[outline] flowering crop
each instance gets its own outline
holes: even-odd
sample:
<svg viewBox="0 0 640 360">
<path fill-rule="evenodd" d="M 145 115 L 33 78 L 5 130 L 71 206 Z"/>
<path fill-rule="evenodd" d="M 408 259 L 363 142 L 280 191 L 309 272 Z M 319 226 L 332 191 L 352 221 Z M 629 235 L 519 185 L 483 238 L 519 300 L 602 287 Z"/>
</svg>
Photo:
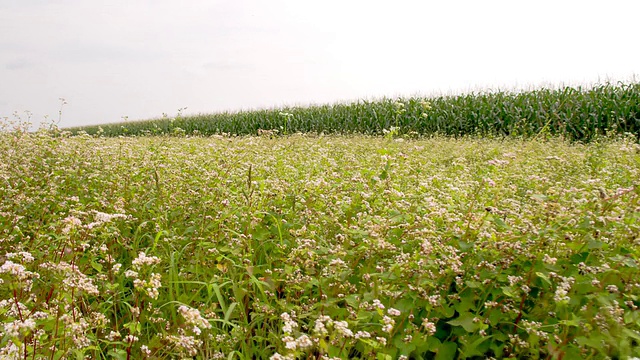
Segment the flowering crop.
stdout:
<svg viewBox="0 0 640 360">
<path fill-rule="evenodd" d="M 640 188 L 640 149 L 633 138 L 601 139 L 587 145 L 556 140 L 409 139 L 344 136 L 111 138 L 3 132 L 0 138 L 0 359 L 71 358 L 161 359 L 165 358 L 240 359 L 439 358 L 627 358 L 640 356 Z"/>
</svg>

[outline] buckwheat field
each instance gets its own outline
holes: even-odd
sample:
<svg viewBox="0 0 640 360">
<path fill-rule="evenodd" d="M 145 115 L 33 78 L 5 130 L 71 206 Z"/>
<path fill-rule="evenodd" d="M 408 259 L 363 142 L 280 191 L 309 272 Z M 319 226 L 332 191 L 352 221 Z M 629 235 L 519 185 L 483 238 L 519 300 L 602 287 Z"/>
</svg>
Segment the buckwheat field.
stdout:
<svg viewBox="0 0 640 360">
<path fill-rule="evenodd" d="M 385 136 L 307 134 L 247 136 L 191 136 L 107 137 L 53 132 L 4 131 L 0 138 L 0 359 L 500 359 L 630 359 L 640 357 L 640 188 L 640 147 L 632 134 L 593 138 L 590 142 L 577 142 L 546 134 L 528 139 L 430 136 L 414 138 L 388 130 Z"/>
</svg>

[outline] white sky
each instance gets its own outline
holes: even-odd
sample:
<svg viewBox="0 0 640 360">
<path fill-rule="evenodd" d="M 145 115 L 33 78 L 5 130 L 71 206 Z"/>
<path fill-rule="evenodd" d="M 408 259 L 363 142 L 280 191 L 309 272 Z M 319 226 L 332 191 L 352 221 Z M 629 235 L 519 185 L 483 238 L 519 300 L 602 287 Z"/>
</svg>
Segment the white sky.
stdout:
<svg viewBox="0 0 640 360">
<path fill-rule="evenodd" d="M 185 114 L 342 101 L 387 96 L 446 93 L 472 90 L 591 83 L 606 79 L 627 80 L 640 72 L 637 17 L 640 12 L 640 0 L 577 1 L 559 0 L 462 1 L 358 0 L 183 0 L 0 0 L 0 117 L 31 110 L 35 123 L 47 115 L 57 120 L 61 97 L 68 101 L 63 110 L 61 126 L 84 125 L 120 121 L 123 116 L 140 119 L 176 114 L 179 108 L 187 107 Z"/>
</svg>

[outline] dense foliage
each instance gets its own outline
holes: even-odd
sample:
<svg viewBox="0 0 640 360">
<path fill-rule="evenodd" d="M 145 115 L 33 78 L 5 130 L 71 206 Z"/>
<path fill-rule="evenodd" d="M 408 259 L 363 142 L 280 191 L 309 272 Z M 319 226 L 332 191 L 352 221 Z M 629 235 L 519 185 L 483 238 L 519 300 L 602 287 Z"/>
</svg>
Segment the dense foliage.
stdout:
<svg viewBox="0 0 640 360">
<path fill-rule="evenodd" d="M 17 132 L 0 135 L 0 359 L 78 358 L 153 359 L 176 358 L 223 359 L 318 359 L 341 358 L 384 359 L 482 359 L 486 358 L 623 359 L 640 356 L 640 188 L 640 149 L 635 138 L 597 140 L 585 145 L 556 139 L 527 141 L 436 138 L 417 140 L 387 137 L 290 136 L 286 137 L 144 137 L 136 138 L 72 137 Z"/>
<path fill-rule="evenodd" d="M 209 135 L 225 133 L 239 135 L 256 135 L 260 130 L 276 131 L 282 134 L 301 133 L 382 134 L 385 129 L 396 127 L 400 133 L 419 135 L 439 134 L 453 136 L 476 135 L 505 135 L 530 138 L 542 133 L 565 137 L 572 140 L 589 141 L 599 134 L 628 132 L 640 136 L 640 83 L 622 84 L 597 85 L 587 88 L 542 89 L 520 92 L 490 92 L 428 98 L 384 99 L 376 101 L 359 101 L 355 103 L 236 112 L 189 116 L 181 116 L 143 121 L 118 123 L 68 129 L 74 133 L 85 131 L 90 134 L 101 133 L 106 136 L 159 134 L 194 134 Z"/>
</svg>

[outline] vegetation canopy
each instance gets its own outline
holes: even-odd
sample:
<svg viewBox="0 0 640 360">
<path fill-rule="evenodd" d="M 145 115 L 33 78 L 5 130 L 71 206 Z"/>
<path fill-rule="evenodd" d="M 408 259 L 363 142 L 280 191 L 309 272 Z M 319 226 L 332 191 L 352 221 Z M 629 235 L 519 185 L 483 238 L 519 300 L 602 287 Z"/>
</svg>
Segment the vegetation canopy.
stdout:
<svg viewBox="0 0 640 360">
<path fill-rule="evenodd" d="M 279 137 L 108 137 L 15 131 L 0 133 L 0 359 L 154 359 L 177 358 L 218 359 L 476 359 L 512 357 L 528 359 L 627 359 L 640 356 L 640 188 L 640 149 L 634 136 L 594 137 L 590 143 L 571 142 L 554 137 L 528 140 L 435 137 L 413 140 L 394 130 L 382 137 L 302 135 Z M 408 101 L 402 106 L 389 102 L 294 110 L 286 131 L 298 132 L 305 123 L 314 131 L 340 128 L 327 120 L 344 121 L 346 133 L 369 121 L 371 134 L 397 121 L 402 129 L 421 105 Z M 485 104 L 489 110 L 500 96 L 506 99 L 492 117 L 465 118 L 498 133 L 510 127 L 493 128 L 503 116 L 499 109 L 520 112 L 509 101 L 522 103 L 545 96 L 587 99 L 593 94 L 638 95 L 637 86 L 603 87 L 587 93 L 575 90 L 433 100 L 429 121 L 414 123 L 444 129 L 472 129 L 464 123 L 436 122 L 446 104 L 463 104 L 450 113 L 467 109 L 466 101 Z M 177 125 L 192 133 L 189 123 L 229 132 L 223 126 L 238 126 L 236 133 L 264 128 L 266 112 L 256 112 L 254 122 L 235 121 L 250 114 L 219 115 L 224 121 L 185 119 Z M 596 95 L 585 107 L 608 118 L 595 117 L 578 137 L 622 117 Z M 552 115 L 527 123 L 532 133 L 547 125 L 553 134 L 559 119 Z M 361 111 L 363 122 L 353 115 L 324 117 L 302 116 L 344 110 L 347 115 Z M 574 102 L 552 108 L 558 116 Z"/>
<path fill-rule="evenodd" d="M 574 141 L 590 141 L 599 136 L 607 133 L 640 135 L 640 83 L 606 83 L 584 88 L 565 87 L 558 89 L 541 89 L 519 92 L 507 92 L 503 91 L 428 98 L 402 98 L 329 105 L 207 114 L 190 116 L 164 117 L 160 119 L 71 128 L 67 130 L 75 134 L 83 131 L 90 134 L 101 134 L 105 136 L 174 134 L 179 135 L 218 135 L 222 134 L 243 135 L 255 135 L 260 131 L 283 134 L 304 133 L 322 133 L 382 135 L 385 129 L 396 128 L 399 133 L 420 136 L 437 134 L 451 136 L 510 136 L 524 138 L 533 138 L 542 134 L 562 137 Z"/>
</svg>

